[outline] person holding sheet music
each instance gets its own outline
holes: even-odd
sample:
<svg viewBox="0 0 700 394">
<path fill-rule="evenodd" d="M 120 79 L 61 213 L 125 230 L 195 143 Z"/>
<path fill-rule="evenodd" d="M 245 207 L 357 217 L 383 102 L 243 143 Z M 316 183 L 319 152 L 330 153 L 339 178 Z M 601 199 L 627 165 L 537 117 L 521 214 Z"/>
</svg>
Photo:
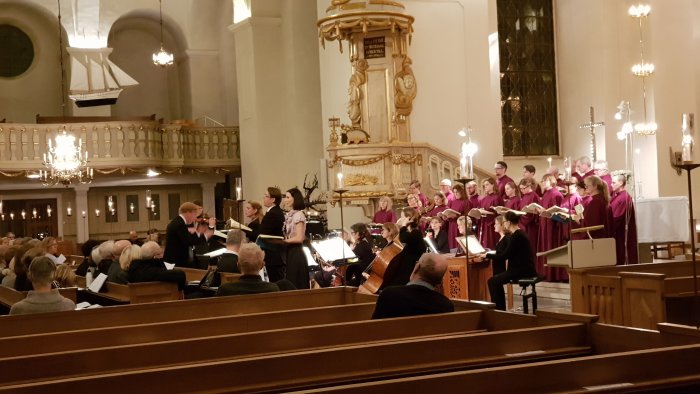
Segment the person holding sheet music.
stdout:
<svg viewBox="0 0 700 394">
<path fill-rule="evenodd" d="M 396 215 L 392 208 L 392 199 L 387 196 L 382 196 L 379 201 L 379 209 L 375 213 L 373 217 L 373 223 L 382 224 L 388 222 L 396 222 Z"/>
<path fill-rule="evenodd" d="M 526 233 L 531 246 L 530 249 L 534 260 L 539 230 L 539 215 L 534 213 L 528 213 L 521 216 L 520 227 Z M 527 206 L 533 203 L 540 204 L 541 201 L 539 196 L 534 191 L 534 179 L 521 179 L 519 186 L 521 193 L 521 198 L 519 208 L 521 211 Z"/>
<path fill-rule="evenodd" d="M 503 286 L 513 280 L 536 276 L 531 245 L 528 235 L 520 227 L 520 217 L 512 211 L 507 211 L 504 216 L 503 229 L 505 233 L 510 235 L 503 249 L 491 251 L 486 253 L 486 257 L 492 260 L 507 261 L 507 267 L 505 271 L 491 277 L 488 281 L 488 286 L 492 302 L 496 303 L 496 308 L 500 310 L 506 310 L 506 304 L 505 294 Z"/>
<path fill-rule="evenodd" d="M 520 196 L 519 189 L 516 185 L 514 181 L 511 180 L 505 184 L 504 188 L 505 192 L 505 207 L 509 209 L 515 210 L 519 210 L 520 204 Z"/>
<path fill-rule="evenodd" d="M 289 210 L 285 215 L 284 227 L 285 241 L 287 245 L 286 262 L 286 279 L 292 282 L 297 289 L 306 289 L 310 288 L 308 263 L 302 247 L 303 242 L 306 238 L 305 232 L 306 226 L 306 218 L 304 212 L 305 206 L 303 195 L 297 187 L 289 189 L 285 194 L 284 203 Z"/>
<path fill-rule="evenodd" d="M 542 252 L 550 250 L 565 244 L 565 239 L 561 222 L 550 218 L 539 217 L 539 223 L 538 246 L 537 251 Z M 555 206 L 562 207 L 564 198 L 556 186 L 557 178 L 550 174 L 547 174 L 542 177 L 541 183 L 543 194 L 540 205 L 545 209 Z M 568 280 L 568 276 L 564 268 L 546 267 L 547 257 L 541 256 L 536 259 L 536 270 L 540 276 L 545 276 L 547 281 L 564 281 Z"/>
<path fill-rule="evenodd" d="M 398 265 L 393 277 L 385 279 L 383 287 L 394 285 L 405 285 L 409 280 L 412 272 L 416 263 L 426 250 L 426 245 L 419 227 L 420 215 L 416 209 L 411 207 L 406 207 L 401 211 L 401 216 L 397 221 L 397 226 L 400 228 L 399 235 L 400 242 L 405 246 L 398 256 Z"/>
<path fill-rule="evenodd" d="M 448 235 L 447 230 L 444 229 L 443 220 L 438 216 L 431 218 L 429 229 L 426 231 L 426 235 L 431 239 L 432 239 L 435 246 L 437 252 L 441 254 L 450 252 L 450 248 L 448 242 Z"/>
<path fill-rule="evenodd" d="M 484 248 L 492 249 L 495 247 L 498 240 L 498 234 L 494 231 L 495 210 L 494 212 L 493 207 L 502 206 L 503 202 L 500 197 L 496 189 L 496 181 L 492 178 L 488 178 L 482 181 L 482 186 L 485 194 L 479 199 L 479 208 L 486 210 L 494 214 L 482 216 L 479 221 L 479 241 Z"/>
<path fill-rule="evenodd" d="M 282 195 L 280 189 L 276 187 L 268 187 L 265 191 L 263 199 L 263 204 L 266 210 L 259 227 L 259 234 L 280 237 L 284 236 L 283 227 L 285 220 L 285 215 L 280 206 Z M 272 247 L 267 247 L 261 246 L 265 254 L 265 265 L 268 273 L 269 281 L 275 282 L 285 278 L 285 264 L 283 254 L 284 252 Z"/>
<path fill-rule="evenodd" d="M 460 216 L 466 214 L 472 208 L 468 202 L 464 186 L 460 183 L 456 183 L 453 187 L 454 200 L 448 204 L 449 209 L 453 210 L 459 213 Z M 448 216 L 444 218 L 447 225 L 447 236 L 449 248 L 452 249 L 459 247 L 456 239 L 459 235 L 457 220 L 458 216 Z"/>
<path fill-rule="evenodd" d="M 592 238 L 606 238 L 611 236 L 612 220 L 612 211 L 609 204 L 608 186 L 599 176 L 593 175 L 588 177 L 584 180 L 586 191 L 591 197 L 583 213 L 583 218 L 580 222 L 581 227 L 587 227 L 599 225 L 604 225 L 603 229 L 588 232 Z"/>
<path fill-rule="evenodd" d="M 442 191 L 439 191 L 434 194 L 433 201 L 433 208 L 429 211 L 425 213 L 421 219 L 421 231 L 424 233 L 429 228 L 430 220 L 448 208 L 447 205 L 448 201 Z"/>
<path fill-rule="evenodd" d="M 203 230 L 203 234 L 198 233 L 195 227 L 189 227 L 194 223 L 201 208 L 197 205 L 191 202 L 185 202 L 179 208 L 179 215 L 172 220 L 168 225 L 166 229 L 166 238 L 164 256 L 165 261 L 179 266 L 194 267 L 194 254 L 193 247 L 201 242 L 206 242 L 213 235 L 213 231 L 207 228 Z"/>
<path fill-rule="evenodd" d="M 246 226 L 250 228 L 250 231 L 244 230 L 247 237 L 249 241 L 254 242 L 256 241 L 257 237 L 260 233 L 260 225 L 265 213 L 261 204 L 256 201 L 250 200 L 245 203 L 244 207 L 244 211 L 245 221 Z"/>
</svg>

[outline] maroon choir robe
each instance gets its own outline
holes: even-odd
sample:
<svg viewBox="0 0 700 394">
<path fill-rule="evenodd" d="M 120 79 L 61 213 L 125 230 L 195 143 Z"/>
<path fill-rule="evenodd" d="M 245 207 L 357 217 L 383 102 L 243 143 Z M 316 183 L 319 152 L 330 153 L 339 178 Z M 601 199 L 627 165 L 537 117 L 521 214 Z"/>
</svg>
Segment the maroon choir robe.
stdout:
<svg viewBox="0 0 700 394">
<path fill-rule="evenodd" d="M 509 209 L 515 210 L 519 210 L 520 208 L 520 197 L 515 196 L 505 201 L 505 205 L 504 206 Z"/>
<path fill-rule="evenodd" d="M 473 196 L 469 197 L 468 202 L 469 200 L 469 211 L 473 208 L 477 208 L 480 206 L 479 203 L 480 197 L 476 192 Z M 477 238 L 478 240 L 479 236 L 479 219 L 473 218 L 471 218 L 471 219 L 473 226 L 476 230 L 476 234 L 474 234 Z"/>
<path fill-rule="evenodd" d="M 600 176 L 601 180 L 603 180 L 607 185 L 609 194 L 611 197 L 613 192 L 612 185 L 612 178 L 610 174 L 606 174 L 602 176 Z"/>
<path fill-rule="evenodd" d="M 539 183 L 536 183 L 536 187 L 533 189 L 536 194 L 540 197 L 542 197 L 543 193 L 543 192 Z M 521 181 L 522 183 L 522 178 Z M 519 182 L 518 185 L 520 184 Z M 525 179 L 524 177 L 523 179 Z"/>
<path fill-rule="evenodd" d="M 506 199 L 505 186 L 508 182 L 513 181 L 513 179 L 508 176 L 504 174 L 501 178 L 497 178 L 497 186 L 500 197 L 505 200 Z"/>
<path fill-rule="evenodd" d="M 561 222 L 545 218 L 540 217 L 539 222 L 538 245 L 537 252 L 544 252 L 563 245 L 565 242 L 563 230 Z M 543 256 L 536 259 L 536 268 L 538 275 L 545 276 L 547 281 L 564 281 L 569 279 L 565 268 L 546 267 L 547 258 Z M 562 206 L 564 199 L 562 195 L 555 186 L 543 193 L 540 205 L 545 208 L 549 208 L 555 206 Z"/>
<path fill-rule="evenodd" d="M 613 236 L 616 242 L 617 265 L 634 264 L 638 263 L 637 235 L 635 214 L 633 202 L 631 196 L 623 190 L 614 194 L 610 204 L 612 211 L 613 223 L 612 228 Z M 624 230 L 627 221 L 627 231 Z"/>
<path fill-rule="evenodd" d="M 538 228 L 539 224 L 539 216 L 537 215 L 529 213 L 521 216 L 520 223 L 520 228 L 527 234 L 530 244 L 533 257 L 533 261 L 535 259 L 538 242 L 538 236 L 539 232 Z M 541 201 L 539 196 L 534 192 L 521 194 L 520 204 L 518 210 L 522 210 L 526 206 L 534 202 L 535 203 L 540 204 Z"/>
<path fill-rule="evenodd" d="M 561 207 L 568 209 L 568 214 L 575 214 L 575 207 L 580 204 L 582 204 L 582 199 L 576 192 L 565 197 L 562 203 Z M 570 221 L 572 222 L 564 223 L 562 225 L 563 235 L 565 240 L 572 239 L 570 232 L 571 228 L 576 228 L 577 225 L 576 222 Z"/>
<path fill-rule="evenodd" d="M 447 209 L 449 207 L 446 205 L 439 205 L 441 206 L 436 206 L 431 210 L 423 216 L 430 218 L 438 216 L 439 213 Z M 424 235 L 426 231 L 430 226 L 430 221 L 431 220 L 423 221 L 423 222 L 421 226 L 421 231 L 422 231 Z M 446 229 L 447 227 L 444 222 L 442 228 L 442 229 Z"/>
<path fill-rule="evenodd" d="M 455 238 L 460 236 L 458 227 L 457 218 L 449 218 L 447 222 L 448 246 L 449 244 L 450 249 L 458 248 L 459 246 Z M 461 216 L 466 215 L 466 214 L 470 208 L 468 200 L 464 199 L 456 199 L 448 204 L 449 208 L 454 210 L 460 212 Z"/>
<path fill-rule="evenodd" d="M 424 195 L 421 191 L 418 195 L 418 199 L 420 200 L 423 207 L 427 207 L 429 203 L 429 201 L 425 194 Z"/>
<path fill-rule="evenodd" d="M 605 227 L 599 230 L 589 232 L 592 238 L 604 238 L 611 237 L 612 231 L 612 212 L 609 205 L 601 194 L 594 194 L 590 199 L 583 213 L 584 218 L 581 222 L 581 227 L 588 227 L 598 225 L 604 225 Z"/>
<path fill-rule="evenodd" d="M 595 171 L 592 169 L 590 170 L 584 174 L 579 174 L 578 172 L 574 172 L 572 175 L 576 178 L 577 182 L 583 181 L 584 180 L 588 177 L 594 175 L 595 175 Z"/>
<path fill-rule="evenodd" d="M 397 218 L 396 219 L 396 214 L 391 210 L 378 210 L 374 215 L 373 219 L 373 223 L 382 224 L 389 222 L 394 223 L 396 222 Z"/>
<path fill-rule="evenodd" d="M 497 243 L 501 236 L 495 231 L 494 226 L 496 214 L 492 208 L 496 206 L 502 206 L 503 203 L 498 193 L 494 192 L 494 193 L 482 196 L 479 202 L 479 207 L 495 214 L 491 215 L 487 215 L 481 218 L 479 222 L 479 240 L 482 246 L 489 249 L 494 250 Z"/>
<path fill-rule="evenodd" d="M 445 194 L 446 200 L 446 204 L 447 204 L 455 199 L 455 198 L 454 194 L 450 191 L 449 190 L 447 194 Z"/>
</svg>

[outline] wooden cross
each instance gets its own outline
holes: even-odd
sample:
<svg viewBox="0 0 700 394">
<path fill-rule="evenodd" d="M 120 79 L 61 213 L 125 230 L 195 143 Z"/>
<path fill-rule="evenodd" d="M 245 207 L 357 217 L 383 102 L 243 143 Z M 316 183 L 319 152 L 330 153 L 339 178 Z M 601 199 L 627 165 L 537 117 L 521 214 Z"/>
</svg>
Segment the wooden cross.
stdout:
<svg viewBox="0 0 700 394">
<path fill-rule="evenodd" d="M 580 125 L 581 129 L 587 128 L 590 132 L 590 137 L 591 139 L 590 146 L 591 160 L 593 164 L 596 160 L 596 152 L 595 129 L 597 127 L 603 126 L 606 124 L 603 122 L 594 122 L 594 108 L 592 105 L 589 109 L 589 122 L 585 124 Z"/>
</svg>

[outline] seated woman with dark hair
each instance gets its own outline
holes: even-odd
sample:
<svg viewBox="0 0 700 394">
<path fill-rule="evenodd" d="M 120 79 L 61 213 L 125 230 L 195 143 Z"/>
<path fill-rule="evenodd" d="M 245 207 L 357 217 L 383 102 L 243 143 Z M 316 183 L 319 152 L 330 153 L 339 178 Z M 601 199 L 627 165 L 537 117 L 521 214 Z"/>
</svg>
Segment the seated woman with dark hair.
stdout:
<svg viewBox="0 0 700 394">
<path fill-rule="evenodd" d="M 496 261 L 508 261 L 507 267 L 505 271 L 491 277 L 488 281 L 488 286 L 492 301 L 496 304 L 496 308 L 500 310 L 506 310 L 506 305 L 505 294 L 503 286 L 513 280 L 530 277 L 535 277 L 536 274 L 530 242 L 526 233 L 519 227 L 520 217 L 510 210 L 504 215 L 503 230 L 506 234 L 510 234 L 509 239 L 505 248 L 501 250 L 491 251 L 486 253 L 486 257 Z"/>
<path fill-rule="evenodd" d="M 375 257 L 371 244 L 371 236 L 365 224 L 361 223 L 356 223 L 351 226 L 351 232 L 350 234 L 353 240 L 353 251 L 359 261 L 354 264 L 348 265 L 346 272 L 346 286 L 359 286 L 362 281 L 362 273 L 364 272 Z"/>
<path fill-rule="evenodd" d="M 443 254 L 451 252 L 449 247 L 447 230 L 443 228 L 443 220 L 438 216 L 431 218 L 429 229 L 425 231 L 427 236 L 432 239 L 436 249 L 437 253 Z"/>
</svg>

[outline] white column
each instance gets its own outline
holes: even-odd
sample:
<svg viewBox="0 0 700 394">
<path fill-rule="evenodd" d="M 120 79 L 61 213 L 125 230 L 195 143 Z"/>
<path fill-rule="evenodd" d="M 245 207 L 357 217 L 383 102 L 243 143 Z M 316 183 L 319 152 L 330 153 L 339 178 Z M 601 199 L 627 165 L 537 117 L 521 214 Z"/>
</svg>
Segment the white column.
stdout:
<svg viewBox="0 0 700 394">
<path fill-rule="evenodd" d="M 219 51 L 215 50 L 190 49 L 186 51 L 188 60 L 190 79 L 189 87 L 191 98 L 191 118 L 196 119 L 204 116 L 208 116 L 218 121 L 224 123 L 225 121 L 223 113 L 223 98 L 221 86 L 219 56 Z"/>
<path fill-rule="evenodd" d="M 210 215 L 214 215 L 215 199 L 215 189 L 216 183 L 201 183 L 202 193 L 202 203 L 204 208 L 204 212 L 208 212 Z"/>
<path fill-rule="evenodd" d="M 76 185 L 74 188 L 76 197 L 75 198 L 76 203 L 73 214 L 76 218 L 77 238 L 77 242 L 81 243 L 87 241 L 89 238 L 89 221 L 87 216 L 89 215 L 87 193 L 90 187 L 83 185 Z"/>
</svg>

